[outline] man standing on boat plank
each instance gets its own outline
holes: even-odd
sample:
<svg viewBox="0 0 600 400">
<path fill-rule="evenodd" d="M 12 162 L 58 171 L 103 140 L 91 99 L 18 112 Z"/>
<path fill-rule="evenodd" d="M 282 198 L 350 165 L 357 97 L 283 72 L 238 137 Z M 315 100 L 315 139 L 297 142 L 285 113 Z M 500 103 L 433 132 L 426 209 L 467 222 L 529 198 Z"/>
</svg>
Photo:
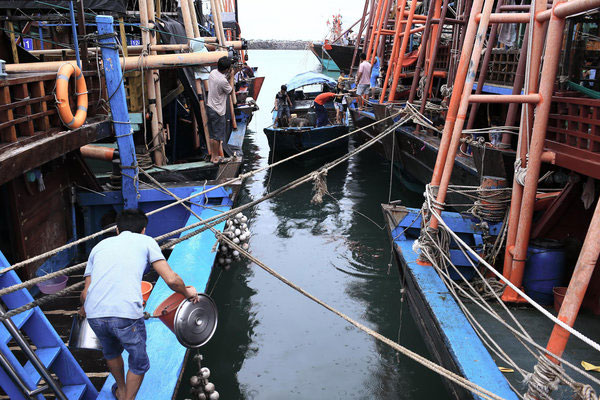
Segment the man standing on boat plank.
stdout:
<svg viewBox="0 0 600 400">
<path fill-rule="evenodd" d="M 359 97 L 359 111 L 364 107 L 364 101 L 368 99 L 368 95 L 370 87 L 371 65 L 366 59 L 366 54 L 361 52 L 360 57 L 361 62 L 358 69 L 356 80 L 357 88 L 357 92 L 356 92 Z"/>
<path fill-rule="evenodd" d="M 210 139 L 210 148 L 211 162 L 216 163 L 221 162 L 224 158 L 222 143 L 225 138 L 226 127 L 227 123 L 226 118 L 227 99 L 232 91 L 232 87 L 229 83 L 229 75 L 231 71 L 231 61 L 225 56 L 218 60 L 217 68 L 210 72 L 208 81 L 207 112 L 209 127 Z"/>
<path fill-rule="evenodd" d="M 143 315 L 143 302 L 141 290 L 142 275 L 150 264 L 170 288 L 195 302 L 198 298 L 196 289 L 190 285 L 186 287 L 180 276 L 174 272 L 166 261 L 156 241 L 145 234 L 148 219 L 142 211 L 130 209 L 122 211 L 117 217 L 117 235 L 103 240 L 94 247 L 90 253 L 85 273 L 85 285 L 81 295 L 81 300 L 84 305 L 80 310 L 80 316 L 87 316 L 89 324 L 100 342 L 108 367 L 116 382 L 112 388 L 113 395 L 119 400 L 134 400 L 141 385 L 145 374 L 150 368 L 149 360 L 146 350 L 146 330 Z M 125 379 L 123 358 L 120 354 L 126 349 L 129 355 L 128 363 L 129 369 Z"/>
<path fill-rule="evenodd" d="M 314 106 L 317 118 L 316 125 L 318 127 L 324 126 L 328 125 L 328 114 L 326 108 L 324 107 L 325 103 L 333 100 L 334 98 L 343 96 L 343 94 L 337 94 L 329 92 L 325 92 L 320 94 L 315 98 L 314 102 Z"/>
<path fill-rule="evenodd" d="M 275 106 L 275 111 L 277 111 L 276 124 L 277 127 L 287 127 L 290 119 L 290 108 L 292 107 L 292 103 L 287 92 L 287 86 L 282 84 L 280 92 L 276 93 Z"/>
</svg>

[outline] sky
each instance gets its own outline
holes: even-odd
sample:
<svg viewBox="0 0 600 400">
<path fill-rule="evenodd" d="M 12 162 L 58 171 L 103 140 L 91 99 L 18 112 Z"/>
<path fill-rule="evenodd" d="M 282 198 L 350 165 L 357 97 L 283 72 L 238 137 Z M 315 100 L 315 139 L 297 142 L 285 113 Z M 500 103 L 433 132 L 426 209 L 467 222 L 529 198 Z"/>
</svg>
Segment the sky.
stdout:
<svg viewBox="0 0 600 400">
<path fill-rule="evenodd" d="M 242 32 L 242 37 L 249 39 L 309 40 L 323 40 L 328 30 L 327 21 L 334 14 L 341 13 L 343 22 L 342 31 L 345 30 L 361 17 L 364 7 L 364 0 L 238 0 L 239 14 L 239 21 Z M 358 26 L 353 31 L 358 32 Z"/>
</svg>

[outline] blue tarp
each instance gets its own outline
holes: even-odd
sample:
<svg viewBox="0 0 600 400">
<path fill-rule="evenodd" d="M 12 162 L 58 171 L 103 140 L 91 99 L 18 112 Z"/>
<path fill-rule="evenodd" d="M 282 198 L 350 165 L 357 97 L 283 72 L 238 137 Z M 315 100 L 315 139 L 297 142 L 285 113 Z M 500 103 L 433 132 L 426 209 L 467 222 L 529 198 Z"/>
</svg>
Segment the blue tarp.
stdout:
<svg viewBox="0 0 600 400">
<path fill-rule="evenodd" d="M 325 84 L 332 88 L 336 86 L 337 82 L 336 80 L 325 75 L 320 73 L 314 72 L 305 72 L 297 75 L 288 81 L 287 85 L 287 90 L 290 91 L 307 85 L 318 84 Z"/>
</svg>

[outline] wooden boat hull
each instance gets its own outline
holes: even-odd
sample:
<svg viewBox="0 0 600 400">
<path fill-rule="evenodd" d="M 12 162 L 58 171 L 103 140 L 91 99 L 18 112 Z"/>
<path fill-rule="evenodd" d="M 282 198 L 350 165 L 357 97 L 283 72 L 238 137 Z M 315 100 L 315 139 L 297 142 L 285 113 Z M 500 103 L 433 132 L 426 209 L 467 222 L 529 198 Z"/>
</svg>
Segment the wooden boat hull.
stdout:
<svg viewBox="0 0 600 400">
<path fill-rule="evenodd" d="M 324 70 L 332 72 L 339 72 L 340 68 L 334 61 L 331 57 L 326 50 L 324 50 L 322 44 L 311 44 L 309 47 L 311 51 L 317 58 L 321 64 Z"/>
<path fill-rule="evenodd" d="M 412 249 L 414 239 L 418 237 L 421 224 L 419 210 L 398 206 L 382 205 L 383 211 L 398 267 L 404 282 L 410 311 L 421 334 L 435 362 L 504 398 L 514 400 L 518 398 L 466 318 L 444 283 L 432 267 L 417 264 L 417 255 Z M 457 399 L 478 399 L 479 397 L 448 380 L 444 380 L 451 397 Z M 454 215 L 448 220 L 458 228 L 466 231 L 476 224 L 455 213 L 449 213 Z"/>
<path fill-rule="evenodd" d="M 352 46 L 345 46 L 341 45 L 331 44 L 331 49 L 327 51 L 328 54 L 338 67 L 342 70 L 350 71 L 355 48 Z M 360 55 L 361 51 L 359 47 L 357 54 Z"/>
<path fill-rule="evenodd" d="M 348 132 L 348 127 L 344 125 L 330 125 L 328 126 L 313 128 L 265 128 L 264 132 L 266 136 L 272 153 L 275 158 L 282 158 L 297 154 L 303 151 L 310 149 L 344 135 Z M 336 154 L 347 151 L 349 142 L 348 137 L 345 137 L 322 147 L 308 155 L 312 158 L 316 156 L 321 157 Z"/>
</svg>

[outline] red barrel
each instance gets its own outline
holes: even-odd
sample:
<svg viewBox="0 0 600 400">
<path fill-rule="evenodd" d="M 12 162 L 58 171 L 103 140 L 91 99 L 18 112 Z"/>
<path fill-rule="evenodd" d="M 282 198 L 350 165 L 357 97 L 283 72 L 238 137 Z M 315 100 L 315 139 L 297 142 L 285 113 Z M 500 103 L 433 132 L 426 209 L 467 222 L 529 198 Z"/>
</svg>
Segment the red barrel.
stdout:
<svg viewBox="0 0 600 400">
<path fill-rule="evenodd" d="M 177 310 L 181 302 L 185 300 L 185 296 L 181 294 L 177 293 L 173 293 L 158 306 L 155 310 L 153 314 L 154 317 L 158 317 L 171 331 L 175 333 L 174 326 L 174 321 Z"/>
</svg>

